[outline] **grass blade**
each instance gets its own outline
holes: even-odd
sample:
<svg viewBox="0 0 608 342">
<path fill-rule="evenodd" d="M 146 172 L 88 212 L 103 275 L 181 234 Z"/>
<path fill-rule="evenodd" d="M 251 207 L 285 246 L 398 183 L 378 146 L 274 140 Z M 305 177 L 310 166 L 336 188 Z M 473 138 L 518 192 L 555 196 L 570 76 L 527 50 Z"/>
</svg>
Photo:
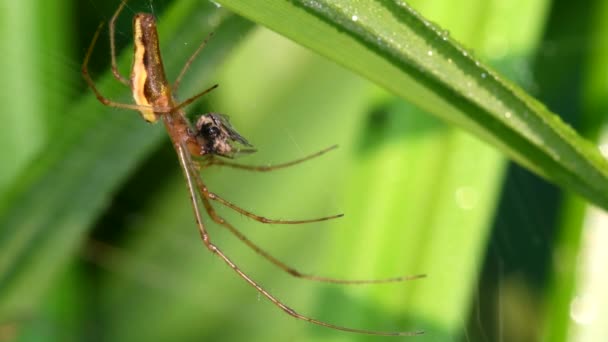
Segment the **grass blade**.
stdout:
<svg viewBox="0 0 608 342">
<path fill-rule="evenodd" d="M 532 97 L 472 56 L 471 52 L 464 49 L 442 29 L 425 19 L 402 1 L 360 1 L 354 4 L 350 1 L 220 0 L 221 4 L 248 18 L 266 26 L 357 72 L 421 108 L 469 130 L 503 150 L 518 162 L 538 174 L 580 194 L 601 207 L 608 208 L 608 164 L 593 145 L 589 143 Z"/>
</svg>

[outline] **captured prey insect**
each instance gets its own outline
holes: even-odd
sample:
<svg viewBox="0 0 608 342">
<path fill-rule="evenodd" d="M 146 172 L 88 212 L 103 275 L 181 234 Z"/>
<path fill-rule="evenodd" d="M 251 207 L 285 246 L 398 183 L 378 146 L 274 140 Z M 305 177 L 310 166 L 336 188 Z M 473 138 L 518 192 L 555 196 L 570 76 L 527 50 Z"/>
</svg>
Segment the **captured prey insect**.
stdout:
<svg viewBox="0 0 608 342">
<path fill-rule="evenodd" d="M 229 160 L 238 154 L 255 152 L 251 144 L 231 126 L 227 117 L 217 113 L 208 113 L 199 116 L 194 125 L 188 120 L 183 108 L 219 86 L 217 84 L 181 102 L 177 102 L 173 94 L 178 91 L 181 79 L 195 58 L 201 51 L 209 38 L 202 42 L 185 64 L 173 85 L 167 81 L 161 57 L 155 19 L 153 15 L 145 13 L 138 13 L 133 17 L 134 54 L 130 77 L 123 77 L 117 68 L 114 32 L 116 19 L 127 3 L 123 0 L 109 22 L 112 73 L 117 80 L 131 89 L 135 104 L 118 103 L 104 97 L 97 88 L 88 72 L 88 63 L 104 23 L 100 24 L 90 44 L 82 65 L 82 75 L 100 102 L 106 106 L 139 111 L 142 117 L 148 122 L 162 121 L 171 140 L 184 174 L 195 218 L 203 244 L 223 261 L 244 280 L 252 286 L 261 294 L 286 313 L 298 319 L 333 329 L 364 334 L 395 336 L 409 336 L 422 334 L 422 331 L 400 332 L 373 331 L 339 326 L 302 315 L 284 304 L 266 290 L 242 270 L 213 243 L 205 227 L 202 207 L 213 221 L 227 229 L 252 250 L 285 272 L 295 277 L 317 281 L 342 284 L 363 284 L 395 282 L 421 278 L 425 275 L 404 276 L 377 280 L 343 280 L 304 274 L 285 264 L 259 247 L 217 213 L 211 203 L 214 201 L 248 217 L 263 223 L 280 224 L 296 224 L 316 222 L 338 218 L 342 214 L 306 220 L 275 220 L 256 215 L 237 206 L 210 191 L 201 178 L 199 170 L 212 166 L 223 166 L 252 171 L 267 172 L 291 166 L 322 155 L 336 147 L 332 146 L 306 157 L 282 164 L 271 166 L 252 166 L 235 163 Z"/>
</svg>

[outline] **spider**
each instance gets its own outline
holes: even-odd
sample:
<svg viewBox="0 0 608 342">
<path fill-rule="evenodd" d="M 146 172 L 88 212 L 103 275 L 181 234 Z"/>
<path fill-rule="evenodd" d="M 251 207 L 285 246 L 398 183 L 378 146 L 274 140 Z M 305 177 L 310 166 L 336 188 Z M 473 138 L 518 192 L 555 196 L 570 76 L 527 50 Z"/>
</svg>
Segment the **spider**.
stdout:
<svg viewBox="0 0 608 342">
<path fill-rule="evenodd" d="M 286 305 L 266 290 L 242 270 L 213 243 L 203 221 L 203 212 L 201 205 L 211 220 L 224 227 L 255 252 L 290 275 L 299 278 L 325 282 L 344 284 L 362 284 L 395 282 L 421 278 L 425 275 L 404 276 L 377 280 L 344 280 L 305 274 L 285 264 L 255 244 L 215 211 L 211 204 L 212 200 L 259 222 L 273 224 L 299 224 L 323 221 L 342 217 L 342 214 L 306 220 L 273 220 L 251 213 L 224 199 L 207 188 L 200 175 L 200 170 L 212 166 L 223 166 L 252 171 L 268 172 L 298 164 L 322 155 L 336 148 L 332 146 L 303 158 L 272 166 L 254 166 L 239 164 L 225 159 L 231 159 L 239 154 L 256 152 L 252 145 L 232 127 L 227 116 L 217 113 L 201 114 L 193 125 L 186 116 L 184 108 L 204 95 L 217 88 L 217 84 L 181 102 L 177 101 L 173 94 L 177 93 L 182 78 L 196 57 L 200 53 L 212 34 L 203 41 L 184 65 L 172 86 L 167 80 L 161 58 L 155 17 L 150 13 L 136 13 L 133 19 L 134 45 L 134 54 L 130 77 L 123 77 L 117 67 L 115 41 L 115 21 L 125 6 L 127 1 L 122 1 L 109 23 L 112 75 L 119 81 L 131 89 L 135 104 L 119 103 L 104 97 L 97 88 L 88 71 L 88 64 L 104 23 L 99 25 L 89 46 L 82 64 L 82 73 L 85 80 L 99 101 L 105 106 L 139 111 L 143 119 L 151 123 L 162 121 L 171 140 L 184 174 L 196 222 L 202 241 L 206 248 L 222 260 L 245 281 L 271 302 L 290 316 L 318 325 L 333 329 L 363 334 L 394 336 L 406 336 L 421 335 L 423 331 L 397 332 L 373 331 L 335 325 L 300 314 Z"/>
</svg>

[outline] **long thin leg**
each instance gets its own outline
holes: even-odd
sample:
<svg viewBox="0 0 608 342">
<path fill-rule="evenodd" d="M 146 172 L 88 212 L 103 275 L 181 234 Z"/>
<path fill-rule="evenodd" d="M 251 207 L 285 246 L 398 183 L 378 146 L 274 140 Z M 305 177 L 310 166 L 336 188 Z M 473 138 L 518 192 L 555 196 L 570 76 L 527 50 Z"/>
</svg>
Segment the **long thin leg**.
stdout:
<svg viewBox="0 0 608 342">
<path fill-rule="evenodd" d="M 203 96 L 217 88 L 220 85 L 216 84 L 199 93 L 187 99 L 180 103 L 176 106 L 172 108 L 171 107 L 171 111 L 176 111 L 186 106 Z"/>
<path fill-rule="evenodd" d="M 324 217 L 314 219 L 296 220 L 281 220 L 271 219 L 257 215 L 245 210 L 230 202 L 222 198 L 216 194 L 212 192 L 207 192 L 207 198 L 218 202 L 227 207 L 236 211 L 241 214 L 253 219 L 259 222 L 267 224 L 300 224 L 317 222 L 329 220 L 339 218 L 344 216 L 344 214 L 340 214 Z"/>
<path fill-rule="evenodd" d="M 254 166 L 241 164 L 228 161 L 216 158 L 209 159 L 203 164 L 199 164 L 200 169 L 215 165 L 220 166 L 225 166 L 233 168 L 251 171 L 262 172 L 267 172 L 289 167 L 309 160 L 320 156 L 334 149 L 338 148 L 338 145 L 333 145 L 329 147 L 305 157 L 288 162 L 280 164 L 263 166 Z"/>
<path fill-rule="evenodd" d="M 196 50 L 190 57 L 180 72 L 173 85 L 172 90 L 173 94 L 178 94 L 178 92 L 179 86 L 184 75 L 191 65 L 197 56 L 202 50 L 213 35 L 214 33 L 212 32 L 208 34 L 208 35 L 205 39 L 198 47 Z"/>
<path fill-rule="evenodd" d="M 284 271 L 296 277 L 316 281 L 345 284 L 367 284 L 395 282 L 417 279 L 425 277 L 425 275 L 404 276 L 373 280 L 344 280 L 305 274 L 298 271 L 280 261 L 256 245 L 223 218 L 219 216 L 212 206 L 204 204 L 211 218 L 219 224 L 224 226 L 243 242 L 251 248 L 257 253 Z M 202 182 L 199 177 L 196 177 L 197 184 L 199 191 L 203 196 L 204 203 L 208 203 L 208 199 L 216 201 L 246 216 L 263 223 L 278 224 L 297 224 L 315 222 L 327 220 L 342 217 L 343 214 L 320 218 L 316 219 L 292 221 L 284 220 L 273 220 L 253 214 L 225 200 L 207 189 Z M 310 156 L 304 158 L 299 162 L 318 156 L 338 146 L 333 146 Z"/>
<path fill-rule="evenodd" d="M 114 14 L 109 23 L 110 46 L 111 50 L 111 64 L 112 72 L 115 78 L 126 86 L 130 86 L 130 82 L 123 76 L 120 73 L 117 66 L 116 56 L 115 41 L 115 22 L 119 14 L 122 10 L 126 4 L 127 0 L 121 1 L 121 3 L 119 7 Z"/>
<path fill-rule="evenodd" d="M 158 112 L 163 112 L 170 111 L 170 108 L 155 108 L 148 106 L 143 106 L 131 104 L 120 103 L 112 101 L 106 98 L 100 93 L 91 77 L 88 72 L 88 64 L 93 50 L 95 46 L 102 28 L 103 26 L 103 21 L 99 26 L 93 38 L 85 56 L 82 66 L 81 71 L 83 76 L 85 80 L 89 86 L 93 91 L 100 102 L 105 105 L 111 107 L 127 109 L 139 111 L 152 109 Z"/>
<path fill-rule="evenodd" d="M 240 240 L 257 253 L 282 270 L 295 277 L 315 281 L 342 284 L 376 284 L 383 283 L 398 282 L 424 278 L 426 275 L 401 276 L 381 279 L 363 280 L 348 280 L 305 274 L 287 265 L 278 259 L 274 257 L 251 241 L 237 229 L 222 217 L 218 215 L 207 199 L 203 196 L 203 202 L 207 211 L 212 219 L 217 223 L 225 227 Z"/>
<path fill-rule="evenodd" d="M 197 188 L 193 179 L 194 176 L 198 182 L 202 184 L 187 152 L 186 148 L 182 143 L 173 141 L 180 163 L 185 175 L 196 221 L 202 241 L 208 249 L 219 257 L 243 279 L 275 305 L 292 317 L 314 324 L 337 330 L 356 333 L 364 334 L 388 336 L 411 336 L 420 335 L 425 333 L 421 331 L 405 332 L 389 332 L 373 331 L 349 328 L 335 325 L 314 319 L 300 314 L 283 303 L 267 291 L 245 273 L 220 250 L 216 245 L 212 243 L 208 234 L 203 224 L 197 194 Z M 211 205 L 207 199 L 204 206 Z M 169 125 L 168 121 L 165 120 L 165 124 Z"/>
<path fill-rule="evenodd" d="M 381 279 L 369 280 L 347 280 L 304 274 L 291 267 L 274 257 L 251 241 L 237 229 L 218 214 L 210 203 L 208 199 L 215 200 L 219 197 L 210 192 L 199 177 L 195 177 L 196 182 L 205 208 L 210 217 L 217 223 L 225 227 L 240 240 L 257 253 L 264 258 L 287 273 L 295 277 L 315 281 L 342 284 L 373 284 L 406 281 L 425 277 L 425 275 L 420 275 L 404 276 Z M 238 208 L 231 203 L 233 209 Z M 301 221 L 302 224 L 308 221 Z"/>
</svg>

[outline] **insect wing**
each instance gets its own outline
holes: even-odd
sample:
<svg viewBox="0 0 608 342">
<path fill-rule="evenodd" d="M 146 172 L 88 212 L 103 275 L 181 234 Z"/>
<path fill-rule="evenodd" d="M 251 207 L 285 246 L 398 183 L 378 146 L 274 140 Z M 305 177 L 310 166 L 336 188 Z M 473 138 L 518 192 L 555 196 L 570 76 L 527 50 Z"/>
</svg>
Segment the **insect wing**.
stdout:
<svg viewBox="0 0 608 342">
<path fill-rule="evenodd" d="M 226 131 L 231 139 L 245 146 L 252 147 L 254 146 L 251 144 L 242 136 L 234 129 L 230 123 L 229 118 L 227 115 L 221 114 L 216 114 L 219 119 L 220 120 L 223 127 Z M 251 151 L 255 153 L 255 150 Z"/>
</svg>

